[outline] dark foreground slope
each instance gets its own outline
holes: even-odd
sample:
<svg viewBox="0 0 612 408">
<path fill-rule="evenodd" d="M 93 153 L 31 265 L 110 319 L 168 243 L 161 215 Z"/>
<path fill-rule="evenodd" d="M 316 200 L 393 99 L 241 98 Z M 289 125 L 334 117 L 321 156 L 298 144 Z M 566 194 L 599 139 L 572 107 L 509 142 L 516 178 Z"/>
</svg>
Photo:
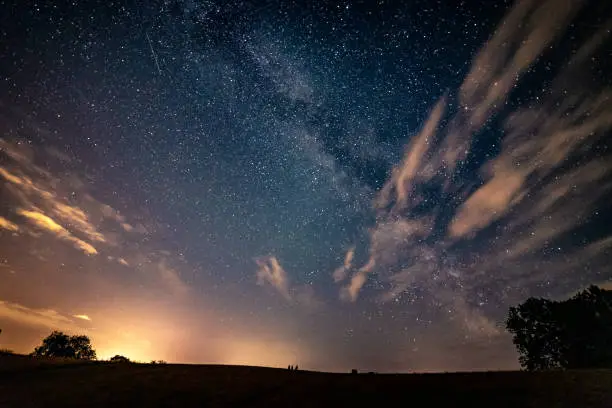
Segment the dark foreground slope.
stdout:
<svg viewBox="0 0 612 408">
<path fill-rule="evenodd" d="M 0 357 L 0 407 L 136 407 L 205 407 L 209 406 L 238 407 L 248 406 L 265 407 L 374 406 L 413 406 L 519 407 L 612 407 L 612 371 L 588 371 L 537 373 L 510 372 L 455 374 L 358 375 L 305 372 L 291 372 L 279 369 L 231 366 L 167 365 L 94 363 L 70 364 L 34 361 L 16 357 Z"/>
</svg>

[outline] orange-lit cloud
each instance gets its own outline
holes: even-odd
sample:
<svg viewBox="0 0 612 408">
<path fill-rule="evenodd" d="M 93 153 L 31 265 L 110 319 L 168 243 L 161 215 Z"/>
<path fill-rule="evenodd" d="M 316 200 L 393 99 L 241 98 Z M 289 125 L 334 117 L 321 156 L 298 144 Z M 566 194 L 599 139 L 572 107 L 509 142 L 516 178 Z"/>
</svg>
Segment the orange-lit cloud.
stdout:
<svg viewBox="0 0 612 408">
<path fill-rule="evenodd" d="M 516 111 L 506 119 L 507 134 L 504 139 L 504 148 L 499 156 L 488 167 L 489 181 L 468 199 L 451 225 L 451 235 L 460 236 L 481 228 L 499 218 L 524 197 L 523 193 L 537 181 L 543 179 L 583 146 L 600 137 L 601 133 L 612 126 L 612 113 L 609 102 L 611 95 L 610 89 L 599 89 L 598 94 L 588 89 L 571 88 L 567 86 L 610 33 L 609 22 L 576 52 L 554 81 L 552 87 L 540 105 Z M 538 57 L 539 53 L 561 33 L 580 6 L 580 2 L 550 0 L 545 2 L 523 1 L 518 3 L 499 30 L 480 53 L 462 87 L 462 103 L 471 109 L 475 122 L 484 123 L 492 112 L 496 111 L 522 73 Z M 515 23 L 524 19 L 529 15 L 523 31 L 517 31 Z M 531 179 L 529 187 L 524 185 L 527 178 Z"/>
<path fill-rule="evenodd" d="M 94 255 L 98 253 L 95 247 L 71 234 L 71 233 L 48 216 L 40 212 L 21 209 L 17 209 L 17 213 L 26 218 L 32 223 L 41 229 L 45 230 L 55 235 L 60 239 L 70 242 L 78 249 L 89 255 Z"/>
<path fill-rule="evenodd" d="M 444 112 L 445 100 L 443 97 L 436 105 L 431 112 L 420 133 L 413 138 L 407 147 L 402 163 L 394 168 L 391 177 L 385 184 L 383 188 L 379 193 L 374 203 L 375 208 L 382 209 L 386 208 L 389 204 L 391 199 L 391 191 L 395 191 L 395 204 L 396 210 L 404 208 L 408 203 L 411 190 L 413 184 L 417 178 L 424 174 L 421 170 L 423 165 L 427 159 L 427 152 L 433 144 L 440 121 Z"/>
<path fill-rule="evenodd" d="M 125 223 L 125 227 L 123 227 L 126 231 L 130 231 L 132 228 L 132 226 L 126 223 L 126 218 L 108 204 L 100 204 L 100 210 L 104 217 L 114 220 L 122 225 Z M 95 201 L 92 196 L 89 201 Z"/>
<path fill-rule="evenodd" d="M 488 182 L 469 197 L 459 210 L 449 227 L 449 232 L 452 237 L 460 237 L 490 224 L 490 222 L 500 217 L 506 213 L 511 206 L 512 201 L 520 198 L 521 189 L 526 175 L 520 171 L 506 171 L 502 170 L 497 173 L 495 177 Z"/>
<path fill-rule="evenodd" d="M 19 226 L 3 217 L 0 216 L 0 229 L 4 229 L 10 231 L 16 232 L 19 231 Z"/>
<path fill-rule="evenodd" d="M 501 109 L 509 93 L 524 73 L 534 62 L 546 47 L 564 32 L 571 18 L 579 8 L 582 3 L 570 0 L 522 0 L 517 3 L 499 26 L 493 36 L 480 51 L 473 62 L 471 68 L 460 89 L 460 98 L 463 109 L 469 111 L 469 123 L 476 129 L 480 128 L 493 114 Z"/>
<path fill-rule="evenodd" d="M 349 284 L 342 288 L 340 295 L 341 299 L 351 301 L 353 302 L 357 300 L 358 294 L 361 289 L 366 281 L 367 275 L 372 269 L 374 265 L 374 261 L 372 260 L 352 276 Z"/>
<path fill-rule="evenodd" d="M 93 253 L 94 244 L 96 252 L 100 250 L 99 244 L 106 246 L 116 245 L 117 234 L 106 234 L 97 227 L 95 223 L 105 219 L 115 223 L 122 231 L 131 232 L 146 233 L 146 229 L 140 224 L 134 226 L 128 222 L 126 218 L 113 208 L 107 204 L 99 202 L 88 193 L 83 193 L 81 200 L 69 202 L 65 199 L 67 192 L 62 190 L 62 186 L 69 186 L 71 191 L 83 189 L 84 184 L 76 174 L 63 175 L 61 179 L 34 163 L 35 151 L 33 147 L 0 139 L 0 151 L 13 161 L 7 161 L 7 166 L 0 167 L 0 178 L 8 182 L 9 201 L 17 208 L 31 208 L 48 218 L 43 219 L 39 217 L 35 224 L 41 228 L 51 229 L 65 239 L 71 240 L 77 248 L 88 253 Z M 58 229 L 56 225 L 60 225 L 63 229 Z M 111 235 L 115 239 L 108 239 Z M 77 239 L 69 238 L 71 235 Z"/>
<path fill-rule="evenodd" d="M 591 95 L 590 91 L 581 93 L 574 91 L 572 99 L 560 104 L 556 102 L 556 96 L 544 101 L 543 105 L 538 110 L 518 111 L 509 117 L 507 123 L 507 132 L 501 154 L 484 169 L 490 179 L 463 204 L 451 225 L 450 232 L 452 236 L 458 237 L 480 229 L 503 216 L 525 198 L 527 192 L 534 184 L 543 180 L 558 168 L 564 161 L 581 152 L 582 148 L 602 137 L 605 131 L 612 127 L 612 112 L 607 101 L 612 97 L 612 90 L 604 89 L 595 96 Z M 570 187 L 582 185 L 594 177 L 602 181 L 610 171 L 610 167 L 606 162 L 596 160 L 586 165 L 589 169 L 579 169 L 569 173 L 558 175 L 555 183 L 544 187 L 553 195 L 541 196 L 541 202 L 535 204 L 534 208 L 550 207 L 552 199 L 558 201 L 571 191 Z M 531 135 L 528 139 L 524 135 Z"/>
<path fill-rule="evenodd" d="M 19 163 L 27 163 L 31 161 L 32 153 L 29 148 L 23 143 L 16 143 L 18 144 L 11 143 L 0 137 L 0 151 L 5 153 L 13 160 Z"/>
<path fill-rule="evenodd" d="M 51 159 L 45 149 L 36 149 L 32 146 L 0 139 L 0 154 L 4 155 L 6 166 L 0 167 L 0 181 L 7 181 L 7 211 L 19 216 L 14 219 L 2 216 L 0 220 L 0 228 L 16 232 L 24 231 L 34 237 L 40 237 L 42 231 L 59 240 L 71 243 L 74 248 L 89 255 L 105 253 L 104 259 L 121 265 L 143 274 L 142 279 L 157 288 L 162 287 L 165 292 L 180 296 L 187 294 L 189 290 L 188 286 L 181 277 L 181 271 L 175 267 L 169 266 L 174 264 L 172 255 L 162 250 L 153 251 L 134 239 L 133 234 L 149 234 L 149 230 L 140 222 L 130 223 L 126 217 L 113 207 L 96 199 L 87 191 L 83 191 L 86 186 L 79 175 L 71 173 L 52 173 L 38 166 L 35 162 L 35 158 L 40 156 L 45 162 L 57 157 L 65 163 L 67 159 L 60 154 L 51 154 Z M 67 200 L 69 190 L 73 199 Z"/>
<path fill-rule="evenodd" d="M 351 247 L 346 253 L 343 265 L 337 268 L 333 273 L 332 277 L 336 283 L 340 282 L 346 279 L 348 273 L 351 269 L 355 251 L 355 247 Z"/>
<path fill-rule="evenodd" d="M 319 309 L 324 303 L 315 295 L 314 289 L 309 285 L 292 285 L 287 273 L 276 257 L 271 256 L 257 258 L 255 261 L 258 266 L 258 270 L 256 271 L 257 283 L 259 285 L 269 284 L 286 300 L 291 303 L 313 310 Z"/>
<path fill-rule="evenodd" d="M 106 240 L 102 234 L 92 225 L 84 211 L 81 209 L 64 204 L 60 202 L 56 202 L 53 206 L 53 211 L 55 215 L 64 220 L 66 224 L 71 226 L 76 230 L 84 234 L 89 239 L 93 241 L 106 242 Z"/>
<path fill-rule="evenodd" d="M 174 315 L 164 313 L 194 299 L 192 290 L 184 278 L 186 271 L 192 271 L 181 256 L 154 246 L 142 237 L 155 233 L 156 224 L 139 213 L 134 220 L 93 196 L 99 192 L 94 184 L 82 182 L 84 176 L 52 160 L 58 154 L 49 157 L 44 148 L 0 140 L 0 184 L 4 213 L 0 214 L 0 231 L 16 251 L 5 255 L 1 266 L 14 273 L 0 284 L 0 297 L 7 295 L 11 302 L 0 302 L 0 322 L 20 329 L 5 331 L 3 343 L 20 352 L 29 352 L 48 329 L 89 335 L 101 359 L 121 354 L 136 360 L 165 359 L 171 361 L 182 353 L 169 345 L 177 343 L 177 333 L 181 333 L 180 344 L 192 344 L 193 324 L 183 331 L 172 323 L 194 311 L 190 309 Z M 49 240 L 68 243 L 66 251 L 58 250 Z M 89 255 L 100 254 L 86 258 L 75 257 L 73 247 Z M 33 284 L 41 279 L 51 284 L 43 287 Z M 31 308 L 26 306 L 34 301 L 45 308 Z M 151 307 L 158 301 L 164 305 L 152 312 Z M 305 291 L 299 302 L 307 302 L 309 294 Z M 41 260 L 29 274 L 21 273 Z M 200 310 L 197 314 L 198 325 L 205 313 Z M 45 163 L 51 170 L 42 169 L 37 163 Z M 199 345 L 189 354 L 198 356 Z M 37 239 L 23 240 L 25 234 Z M 71 274 L 64 273 L 70 267 Z"/>
<path fill-rule="evenodd" d="M 69 331 L 77 328 L 73 320 L 68 316 L 60 313 L 52 309 L 34 309 L 15 303 L 8 302 L 0 300 L 0 318 L 8 319 L 20 324 L 37 327 L 43 327 L 55 330 L 65 330 Z"/>
<path fill-rule="evenodd" d="M 6 180 L 16 186 L 21 193 L 26 194 L 21 196 L 25 198 L 25 195 L 31 195 L 37 196 L 45 200 L 50 200 L 54 199 L 53 194 L 38 185 L 29 177 L 25 175 L 18 175 L 0 166 L 0 175 Z"/>
<path fill-rule="evenodd" d="M 0 168 L 0 175 L 10 182 L 17 185 L 22 185 L 26 182 L 25 181 L 1 167 Z"/>
<path fill-rule="evenodd" d="M 259 268 L 256 273 L 257 283 L 259 285 L 269 284 L 279 292 L 285 299 L 290 300 L 291 298 L 289 291 L 289 285 L 287 275 L 285 271 L 281 266 L 277 258 L 273 256 L 262 257 L 255 260 Z"/>
</svg>

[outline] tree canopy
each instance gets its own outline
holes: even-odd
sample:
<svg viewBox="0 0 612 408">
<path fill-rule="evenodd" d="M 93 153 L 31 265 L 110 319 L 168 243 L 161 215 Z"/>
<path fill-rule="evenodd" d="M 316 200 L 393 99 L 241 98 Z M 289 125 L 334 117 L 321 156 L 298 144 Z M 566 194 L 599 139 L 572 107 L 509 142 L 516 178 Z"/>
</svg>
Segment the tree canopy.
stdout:
<svg viewBox="0 0 612 408">
<path fill-rule="evenodd" d="M 43 339 L 42 344 L 34 350 L 33 355 L 35 356 L 56 357 L 60 357 L 87 360 L 92 360 L 96 359 L 96 353 L 91 344 L 89 337 L 82 335 L 76 335 L 70 336 L 62 332 L 57 331 L 53 331 L 50 335 Z"/>
<path fill-rule="evenodd" d="M 556 301 L 540 298 L 530 298 L 520 305 L 510 308 L 506 326 L 513 335 L 513 341 L 520 355 L 519 360 L 522 367 L 528 370 L 542 370 L 558 368 L 612 368 L 612 295 L 612 290 L 605 290 L 592 285 L 587 289 L 564 301 Z"/>
<path fill-rule="evenodd" d="M 130 361 L 127 357 L 120 355 L 116 355 L 112 357 L 111 357 L 109 361 L 111 362 L 126 363 L 130 362 Z"/>
</svg>

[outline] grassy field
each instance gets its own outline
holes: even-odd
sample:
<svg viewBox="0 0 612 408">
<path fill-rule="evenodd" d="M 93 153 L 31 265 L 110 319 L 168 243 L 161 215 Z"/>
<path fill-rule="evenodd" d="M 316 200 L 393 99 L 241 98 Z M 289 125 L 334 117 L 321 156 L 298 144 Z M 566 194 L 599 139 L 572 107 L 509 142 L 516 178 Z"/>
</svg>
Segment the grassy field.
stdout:
<svg viewBox="0 0 612 408">
<path fill-rule="evenodd" d="M 84 363 L 34 359 L 23 356 L 0 356 L 0 407 L 138 407 L 294 407 L 349 406 L 466 407 L 612 407 L 612 371 L 578 371 L 539 373 L 507 372 L 484 373 L 418 374 L 334 374 L 254 367 L 191 365 L 157 365 L 96 362 Z"/>
</svg>

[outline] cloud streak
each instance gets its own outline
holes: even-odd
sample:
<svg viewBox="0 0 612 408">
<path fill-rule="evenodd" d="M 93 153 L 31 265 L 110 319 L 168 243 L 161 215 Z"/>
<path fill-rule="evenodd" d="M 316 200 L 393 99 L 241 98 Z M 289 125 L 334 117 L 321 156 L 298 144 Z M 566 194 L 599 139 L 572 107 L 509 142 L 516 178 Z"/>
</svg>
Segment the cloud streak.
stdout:
<svg viewBox="0 0 612 408">
<path fill-rule="evenodd" d="M 95 255 L 99 253 L 92 245 L 76 237 L 63 227 L 48 216 L 40 212 L 22 209 L 18 209 L 17 214 L 21 215 L 34 225 L 41 229 L 46 231 L 54 235 L 60 239 L 71 243 L 78 249 L 89 255 Z"/>
<path fill-rule="evenodd" d="M 69 244 L 77 250 L 89 256 L 104 254 L 100 259 L 113 263 L 95 267 L 108 268 L 112 271 L 119 269 L 124 273 L 126 267 L 140 279 L 141 284 L 148 284 L 180 299 L 190 293 L 188 284 L 184 281 L 171 253 L 143 245 L 142 236 L 151 234 L 142 222 L 131 222 L 115 208 L 94 198 L 90 192 L 92 185 L 83 183 L 79 175 L 65 169 L 67 158 L 57 153 L 49 154 L 48 149 L 36 148 L 28 144 L 0 139 L 0 157 L 3 165 L 0 169 L 0 181 L 7 201 L 3 209 L 6 215 L 0 213 L 0 229 L 19 234 L 27 234 L 40 240 L 31 240 L 29 250 L 30 254 L 41 253 L 40 248 L 48 242 L 49 237 Z M 37 163 L 45 163 L 45 168 L 40 167 Z M 52 257 L 44 256 L 47 261 Z"/>
<path fill-rule="evenodd" d="M 47 162 L 59 155 L 45 156 L 45 151 L 17 142 L 10 142 L 0 138 L 0 153 L 9 159 L 6 166 L 0 167 L 0 180 L 4 180 L 9 200 L 16 208 L 14 212 L 25 209 L 41 214 L 25 216 L 37 226 L 60 234 L 61 238 L 75 242 L 77 248 L 91 254 L 93 248 L 102 245 L 106 247 L 118 244 L 107 233 L 100 230 L 103 221 L 114 223 L 122 232 L 135 233 L 146 233 L 146 228 L 139 224 L 135 226 L 131 224 L 116 210 L 107 204 L 100 202 L 84 191 L 84 185 L 76 175 L 69 174 L 61 179 L 48 170 L 42 168 L 35 163 L 35 159 L 38 155 Z M 76 201 L 68 201 L 66 192 L 62 192 L 63 185 L 69 185 L 72 191 L 78 190 L 83 198 Z M 58 165 L 65 165 L 66 160 L 62 160 Z"/>
<path fill-rule="evenodd" d="M 314 289 L 309 285 L 294 285 L 291 283 L 287 273 L 275 256 L 267 256 L 254 259 L 258 267 L 256 272 L 257 284 L 261 286 L 268 285 L 272 287 L 288 302 L 294 304 L 313 310 L 321 307 L 323 303 L 315 294 Z"/>
<path fill-rule="evenodd" d="M 612 128 L 612 89 L 599 85 L 588 86 L 576 80 L 608 41 L 610 23 L 598 30 L 570 56 L 545 93 L 512 111 L 507 109 L 511 92 L 520 84 L 520 79 L 541 56 L 544 50 L 554 45 L 581 7 L 581 2 L 524 0 L 517 3 L 477 55 L 458 92 L 459 108 L 452 112 L 446 95 L 433 107 L 421 130 L 408 142 L 403 159 L 394 169 L 373 203 L 377 221 L 369 232 L 369 258 L 363 266 L 357 268 L 339 294 L 343 300 L 356 301 L 371 274 L 375 273 L 386 285 L 381 301 L 395 300 L 415 288 L 425 289 L 435 299 L 434 304 L 445 305 L 465 317 L 466 325 L 492 335 L 497 332 L 474 305 L 482 302 L 474 300 L 488 283 L 497 287 L 511 280 L 527 282 L 507 261 L 517 262 L 524 268 L 536 271 L 550 245 L 585 223 L 598 206 L 612 191 L 612 166 L 606 158 L 588 158 L 588 153 Z M 500 153 L 480 167 L 481 186 L 463 178 L 460 173 L 475 139 L 493 117 L 501 113 L 504 135 Z M 604 255 L 604 247 L 592 248 L 592 259 L 576 253 L 584 263 L 593 261 Z M 434 204 L 423 192 L 435 188 L 441 195 Z M 344 281 L 347 268 L 341 267 L 334 272 L 335 281 Z M 480 241 L 484 233 L 494 236 L 482 252 Z M 511 295 L 504 289 L 497 295 L 503 299 Z M 449 118 L 443 118 L 448 108 Z M 450 299 L 461 299 L 458 304 Z"/>
<path fill-rule="evenodd" d="M 281 266 L 277 258 L 273 256 L 263 257 L 254 260 L 258 266 L 256 274 L 258 286 L 268 284 L 270 285 L 287 300 L 291 300 L 291 296 L 289 293 L 289 285 L 287 275 L 285 271 Z"/>
<path fill-rule="evenodd" d="M 21 324 L 36 327 L 42 327 L 54 330 L 57 329 L 71 331 L 79 328 L 72 318 L 57 311 L 52 309 L 39 309 L 31 308 L 15 303 L 0 300 L 0 318 L 8 319 Z"/>
<path fill-rule="evenodd" d="M 20 229 L 18 225 L 10 221 L 5 218 L 0 216 L 0 229 L 3 229 L 14 232 L 18 232 Z"/>
<path fill-rule="evenodd" d="M 352 266 L 354 256 L 355 252 L 355 247 L 352 247 L 346 252 L 343 265 L 339 267 L 334 271 L 332 276 L 335 283 L 341 282 L 345 280 Z"/>
</svg>

